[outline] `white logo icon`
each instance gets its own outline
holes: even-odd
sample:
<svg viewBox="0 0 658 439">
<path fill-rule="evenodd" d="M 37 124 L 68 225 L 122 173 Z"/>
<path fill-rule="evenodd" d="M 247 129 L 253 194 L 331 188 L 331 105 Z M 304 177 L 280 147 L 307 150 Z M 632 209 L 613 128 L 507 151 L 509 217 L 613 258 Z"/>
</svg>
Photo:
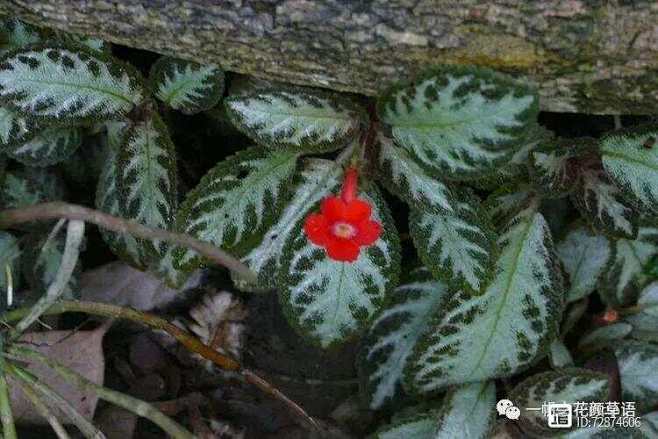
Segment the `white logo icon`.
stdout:
<svg viewBox="0 0 658 439">
<path fill-rule="evenodd" d="M 513 420 L 518 420 L 520 416 L 520 412 L 521 413 L 519 408 L 514 406 L 511 406 L 506 410 L 505 415 L 508 419 Z"/>
<path fill-rule="evenodd" d="M 496 408 L 499 415 L 503 415 L 507 417 L 507 418 L 511 420 L 515 420 L 519 419 L 520 415 L 520 409 L 514 406 L 513 402 L 507 399 L 502 399 L 497 402 Z"/>
<path fill-rule="evenodd" d="M 549 403 L 547 409 L 547 414 L 548 426 L 552 428 L 571 428 L 573 421 L 572 416 L 572 405 L 567 403 Z"/>
</svg>

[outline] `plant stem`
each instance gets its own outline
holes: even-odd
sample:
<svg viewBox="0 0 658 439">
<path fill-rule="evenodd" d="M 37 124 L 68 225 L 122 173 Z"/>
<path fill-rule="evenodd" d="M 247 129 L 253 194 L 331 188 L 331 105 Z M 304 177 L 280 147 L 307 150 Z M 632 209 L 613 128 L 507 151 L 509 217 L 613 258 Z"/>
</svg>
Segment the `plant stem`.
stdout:
<svg viewBox="0 0 658 439">
<path fill-rule="evenodd" d="M 4 439 L 17 439 L 17 434 L 14 422 L 12 409 L 11 406 L 8 386 L 5 373 L 4 361 L 0 361 L 0 418 L 3 429 L 3 435 Z"/>
<path fill-rule="evenodd" d="M 194 435 L 188 431 L 175 421 L 165 415 L 150 404 L 126 394 L 115 391 L 96 384 L 68 368 L 40 353 L 32 350 L 16 346 L 12 346 L 8 351 L 13 355 L 29 362 L 46 364 L 53 370 L 57 372 L 63 379 L 87 391 L 93 392 L 100 398 L 122 408 L 130 411 L 153 422 L 167 433 L 176 439 L 187 439 L 194 438 Z"/>
<path fill-rule="evenodd" d="M 80 247 L 84 234 L 84 222 L 77 220 L 72 220 L 68 222 L 65 247 L 60 265 L 54 281 L 49 286 L 45 295 L 40 298 L 30 309 L 30 313 L 25 316 L 17 325 L 12 334 L 12 338 L 15 339 L 19 336 L 47 310 L 51 305 L 57 301 L 64 291 L 69 282 L 78 260 Z"/>
<path fill-rule="evenodd" d="M 0 229 L 8 228 L 17 224 L 34 221 L 50 220 L 60 218 L 89 222 L 109 230 L 119 233 L 129 234 L 136 237 L 149 240 L 161 240 L 192 249 L 217 264 L 223 266 L 236 273 L 248 282 L 257 283 L 256 273 L 235 257 L 209 243 L 198 240 L 186 234 L 172 232 L 162 229 L 148 227 L 141 224 L 78 205 L 62 202 L 51 202 L 38 204 L 23 208 L 0 211 Z"/>
<path fill-rule="evenodd" d="M 135 310 L 135 309 L 108 304 L 95 302 L 73 301 L 59 301 L 49 308 L 44 314 L 48 315 L 59 314 L 67 312 L 78 312 L 112 318 L 120 318 L 140 323 L 153 329 L 165 331 L 188 349 L 211 361 L 222 369 L 232 371 L 238 371 L 241 367 L 239 363 L 231 358 L 223 355 L 204 344 L 197 338 L 187 332 L 164 319 L 152 314 Z M 8 323 L 21 318 L 25 313 L 29 312 L 29 308 L 20 308 L 4 314 L 2 320 Z"/>
<path fill-rule="evenodd" d="M 6 362 L 7 370 L 14 378 L 22 381 L 41 395 L 41 397 L 50 402 L 51 406 L 56 407 L 64 413 L 69 419 L 80 431 L 85 438 L 90 439 L 105 439 L 105 435 L 99 430 L 88 420 L 82 415 L 65 399 L 48 386 L 37 379 L 28 371 L 12 363 Z"/>
<path fill-rule="evenodd" d="M 39 397 L 31 387 L 30 387 L 24 382 L 20 380 L 14 380 L 14 381 L 24 395 L 31 403 L 37 411 L 49 424 L 59 439 L 70 439 L 70 437 L 58 419 L 47 406 Z"/>
<path fill-rule="evenodd" d="M 128 308 L 103 303 L 76 301 L 61 301 L 56 303 L 47 310 L 45 314 L 58 314 L 68 312 L 79 312 L 113 318 L 121 318 L 140 323 L 153 329 L 164 331 L 173 337 L 189 350 L 212 362 L 222 369 L 240 373 L 246 381 L 254 385 L 264 392 L 283 402 L 307 424 L 317 430 L 321 429 L 317 423 L 298 405 L 265 380 L 242 366 L 235 360 L 218 352 L 214 349 L 206 345 L 197 338 L 186 331 L 155 315 Z M 1 318 L 6 324 L 19 319 L 29 312 L 29 308 L 20 308 L 7 313 Z"/>
</svg>

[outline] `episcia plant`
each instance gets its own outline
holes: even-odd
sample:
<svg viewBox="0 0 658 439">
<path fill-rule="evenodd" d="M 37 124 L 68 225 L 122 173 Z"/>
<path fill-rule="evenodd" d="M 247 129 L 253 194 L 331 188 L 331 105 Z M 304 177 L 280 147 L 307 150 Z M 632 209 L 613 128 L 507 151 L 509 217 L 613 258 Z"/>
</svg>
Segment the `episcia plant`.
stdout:
<svg viewBox="0 0 658 439">
<path fill-rule="evenodd" d="M 596 425 L 584 431 L 561 430 L 564 437 L 605 437 L 627 433 L 654 438 L 658 433 L 657 340 L 655 264 L 658 253 L 658 125 L 649 125 L 613 131 L 600 138 L 558 138 L 537 123 L 539 100 L 535 88 L 517 79 L 479 67 L 437 65 L 410 81 L 391 86 L 372 106 L 366 99 L 311 88 L 255 81 L 224 91 L 225 76 L 221 69 L 163 56 L 152 67 L 148 81 L 133 67 L 113 57 L 109 46 L 100 41 L 39 30 L 9 19 L 0 60 L 0 146 L 8 164 L 1 193 L 0 225 L 17 225 L 16 230 L 0 234 L 1 286 L 18 286 L 17 271 L 26 254 L 43 261 L 29 266 L 38 289 L 55 283 L 65 243 L 46 228 L 17 221 L 30 205 L 68 198 L 59 171 L 96 147 L 98 157 L 83 164 L 97 171 L 95 207 L 100 211 L 129 220 L 133 226 L 112 227 L 103 215 L 77 215 L 106 227 L 102 237 L 116 256 L 142 270 L 150 270 L 180 288 L 194 271 L 226 256 L 207 249 L 219 247 L 240 260 L 229 259 L 235 287 L 254 294 L 276 293 L 287 322 L 307 341 L 325 350 L 359 341 L 358 365 L 363 403 L 386 419 L 372 434 L 378 438 L 485 438 L 493 434 L 543 437 L 552 433 L 539 413 L 524 409 L 550 401 L 573 402 L 622 401 L 638 405 L 625 424 Z M 210 110 L 227 120 L 253 144 L 216 163 L 189 192 L 182 194 L 177 158 L 185 145 L 173 145 L 167 116 L 173 111 L 191 115 Z M 608 353 L 608 367 L 596 367 L 592 359 Z M 66 209 L 40 216 L 44 220 L 72 214 Z M 417 257 L 401 258 L 402 250 L 414 248 Z M 606 309 L 594 319 L 587 318 L 601 303 Z M 32 241 L 48 251 L 27 252 Z M 408 207 L 408 217 L 400 220 L 401 203 Z M 495 407 L 501 397 L 512 403 Z M 75 296 L 75 283 L 65 289 Z"/>
</svg>

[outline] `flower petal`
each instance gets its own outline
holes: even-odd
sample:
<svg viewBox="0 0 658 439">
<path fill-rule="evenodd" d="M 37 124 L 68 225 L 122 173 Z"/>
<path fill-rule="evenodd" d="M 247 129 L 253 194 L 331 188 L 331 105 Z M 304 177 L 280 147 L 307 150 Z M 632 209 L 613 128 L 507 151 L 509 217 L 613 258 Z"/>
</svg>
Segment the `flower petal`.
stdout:
<svg viewBox="0 0 658 439">
<path fill-rule="evenodd" d="M 369 219 L 372 211 L 371 207 L 369 203 L 363 200 L 359 199 L 355 199 L 350 202 L 346 204 L 346 211 L 344 219 L 352 223 L 358 223 L 365 220 Z"/>
<path fill-rule="evenodd" d="M 330 239 L 327 245 L 327 253 L 330 258 L 337 261 L 349 262 L 353 262 L 358 259 L 360 251 L 359 246 L 351 240 L 334 239 Z"/>
<path fill-rule="evenodd" d="M 328 225 L 325 217 L 320 214 L 312 213 L 306 219 L 304 225 L 304 231 L 309 240 L 316 245 L 324 246 L 328 239 Z"/>
<path fill-rule="evenodd" d="M 327 222 L 330 224 L 339 219 L 344 219 L 346 212 L 346 205 L 340 198 L 333 196 L 329 196 L 324 199 L 321 203 L 321 210 L 322 214 L 326 217 Z"/>
<path fill-rule="evenodd" d="M 367 246 L 371 245 L 381 236 L 382 232 L 382 227 L 380 223 L 372 220 L 366 220 L 359 223 L 357 227 L 358 231 L 354 239 L 354 240 L 358 245 Z"/>
</svg>

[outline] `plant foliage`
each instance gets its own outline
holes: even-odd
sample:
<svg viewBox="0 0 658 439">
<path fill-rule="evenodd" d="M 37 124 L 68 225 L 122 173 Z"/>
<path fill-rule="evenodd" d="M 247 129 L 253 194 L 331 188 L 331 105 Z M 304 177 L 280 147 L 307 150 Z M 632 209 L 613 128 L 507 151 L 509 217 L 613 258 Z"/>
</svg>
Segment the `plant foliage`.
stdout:
<svg viewBox="0 0 658 439">
<path fill-rule="evenodd" d="M 358 369 L 363 404 L 376 414 L 378 425 L 369 431 L 375 438 L 502 438 L 510 421 L 528 438 L 550 433 L 540 412 L 521 410 L 520 419 L 495 422 L 495 399 L 506 396 L 520 407 L 540 406 L 543 401 L 605 401 L 617 390 L 619 400 L 637 400 L 643 427 L 632 432 L 650 437 L 658 429 L 656 368 L 658 364 L 658 125 L 651 124 L 614 130 L 599 137 L 561 138 L 538 123 L 539 98 L 534 87 L 516 78 L 475 66 L 440 65 L 391 87 L 376 100 L 263 80 L 256 83 L 225 73 L 218 67 L 162 56 L 151 66 L 148 81 L 136 68 L 112 55 L 111 45 L 98 39 L 42 29 L 5 17 L 0 27 L 0 208 L 20 208 L 48 201 L 71 200 L 149 227 L 181 233 L 221 248 L 244 262 L 256 275 L 255 283 L 232 273 L 236 289 L 274 295 L 290 327 L 307 343 L 330 354 L 358 349 Z M 48 226 L 28 225 L 0 233 L 0 289 L 28 287 L 40 294 L 55 282 L 64 247 L 62 235 Z M 378 234 L 361 247 L 355 260 L 337 260 L 307 235 L 308 218 L 322 210 L 327 199 L 348 205 L 346 175 L 357 176 L 351 187 Z M 193 272 L 211 265 L 194 250 L 101 229 L 102 242 L 115 256 L 180 288 Z M 604 437 L 629 431 L 603 428 L 564 432 L 563 437 Z M 612 357 L 613 373 L 592 370 L 602 359 Z M 95 201 L 76 188 L 95 184 Z M 77 293 L 75 280 L 68 285 L 70 295 Z M 355 235 L 331 235 L 348 241 Z"/>
</svg>

